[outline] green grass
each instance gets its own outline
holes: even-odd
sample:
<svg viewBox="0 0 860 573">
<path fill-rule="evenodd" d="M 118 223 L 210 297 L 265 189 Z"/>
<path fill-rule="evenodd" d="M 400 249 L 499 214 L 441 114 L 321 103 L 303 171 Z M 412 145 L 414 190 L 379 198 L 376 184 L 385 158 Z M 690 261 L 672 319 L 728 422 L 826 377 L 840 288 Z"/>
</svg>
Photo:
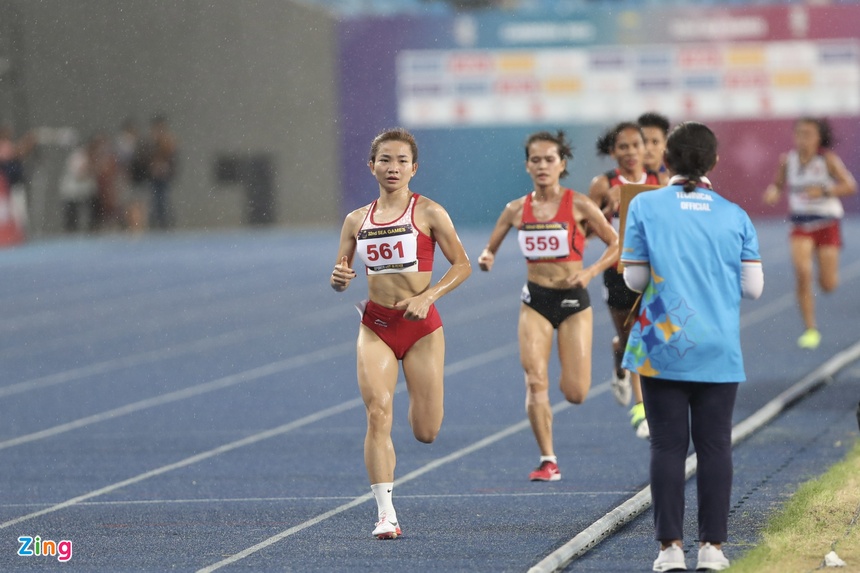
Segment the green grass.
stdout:
<svg viewBox="0 0 860 573">
<path fill-rule="evenodd" d="M 829 569 L 835 571 L 860 571 L 860 490 L 860 441 L 857 441 L 845 459 L 831 467 L 825 474 L 800 486 L 797 491 L 779 512 L 772 516 L 762 533 L 761 543 L 741 558 L 734 561 L 730 570 L 734 573 L 777 573 L 810 572 L 820 567 L 826 554 L 834 550 L 846 564 L 845 568 Z"/>
</svg>

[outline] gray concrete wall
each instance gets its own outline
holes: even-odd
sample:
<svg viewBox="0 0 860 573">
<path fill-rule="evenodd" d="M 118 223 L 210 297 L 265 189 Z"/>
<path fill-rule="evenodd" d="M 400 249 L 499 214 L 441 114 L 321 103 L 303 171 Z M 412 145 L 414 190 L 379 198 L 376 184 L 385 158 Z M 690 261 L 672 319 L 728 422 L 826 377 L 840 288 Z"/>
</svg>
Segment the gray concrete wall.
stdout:
<svg viewBox="0 0 860 573">
<path fill-rule="evenodd" d="M 281 0 L 0 0 L 0 7 L 11 8 L 2 15 L 14 18 L 17 37 L 11 56 L 24 97 L 14 120 L 19 127 L 70 126 L 86 134 L 99 130 L 114 132 L 125 116 L 134 116 L 144 129 L 153 113 L 165 112 L 180 143 L 180 170 L 173 197 L 178 226 L 188 228 L 237 226 L 244 222 L 245 191 L 241 185 L 219 185 L 214 178 L 214 158 L 220 153 L 271 154 L 275 168 L 275 217 L 278 224 L 333 224 L 338 218 L 336 36 L 335 21 L 324 13 Z M 48 232 L 57 228 L 59 217 L 43 223 Z M 47 197 L 44 217 L 52 218 L 52 198 Z"/>
</svg>

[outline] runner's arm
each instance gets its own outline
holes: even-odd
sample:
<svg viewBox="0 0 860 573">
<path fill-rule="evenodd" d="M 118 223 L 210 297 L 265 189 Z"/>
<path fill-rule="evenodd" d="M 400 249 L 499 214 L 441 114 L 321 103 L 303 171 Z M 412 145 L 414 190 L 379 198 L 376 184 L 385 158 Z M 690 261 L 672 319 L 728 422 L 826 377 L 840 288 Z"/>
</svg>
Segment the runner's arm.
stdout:
<svg viewBox="0 0 860 573">
<path fill-rule="evenodd" d="M 762 198 L 763 202 L 769 205 L 773 205 L 777 203 L 786 183 L 786 172 L 787 158 L 784 153 L 780 158 L 780 162 L 772 182 L 767 187 Z"/>
<path fill-rule="evenodd" d="M 502 243 L 507 233 L 514 225 L 517 214 L 522 206 L 522 200 L 518 200 L 507 204 L 499 217 L 486 246 L 483 250 L 478 259 L 479 268 L 484 271 L 490 271 L 494 263 L 495 254 Z"/>
<path fill-rule="evenodd" d="M 342 292 L 347 289 L 352 279 L 356 277 L 356 274 L 352 267 L 352 264 L 356 249 L 356 234 L 363 218 L 364 214 L 361 208 L 347 215 L 344 221 L 341 232 L 337 258 L 335 266 L 330 278 L 330 285 L 336 292 Z"/>
<path fill-rule="evenodd" d="M 404 317 L 409 320 L 420 320 L 426 318 L 432 304 L 441 297 L 451 291 L 468 278 L 471 273 L 471 264 L 452 222 L 448 214 L 442 206 L 426 198 L 421 199 L 426 202 L 422 207 L 424 216 L 428 223 L 431 233 L 442 252 L 451 265 L 439 281 L 422 292 L 416 295 L 395 303 L 394 308 L 405 310 Z"/>
<path fill-rule="evenodd" d="M 589 186 L 588 196 L 599 208 L 607 220 L 611 219 L 617 208 L 617 205 L 612 205 L 610 194 L 610 184 L 609 180 L 605 174 L 601 174 L 593 178 Z M 586 235 L 589 236 L 594 233 L 592 228 L 586 227 Z"/>
<path fill-rule="evenodd" d="M 826 152 L 824 156 L 830 176 L 835 180 L 834 185 L 828 189 L 824 190 L 824 195 L 828 196 L 839 197 L 848 196 L 857 192 L 857 184 L 855 179 L 845 166 L 840 157 L 835 152 Z"/>
<path fill-rule="evenodd" d="M 589 280 L 600 274 L 618 261 L 620 251 L 618 234 L 606 218 L 595 202 L 588 197 L 580 193 L 574 193 L 574 212 L 579 214 L 584 227 L 587 226 L 606 244 L 606 248 L 596 262 L 582 270 L 590 275 Z"/>
</svg>

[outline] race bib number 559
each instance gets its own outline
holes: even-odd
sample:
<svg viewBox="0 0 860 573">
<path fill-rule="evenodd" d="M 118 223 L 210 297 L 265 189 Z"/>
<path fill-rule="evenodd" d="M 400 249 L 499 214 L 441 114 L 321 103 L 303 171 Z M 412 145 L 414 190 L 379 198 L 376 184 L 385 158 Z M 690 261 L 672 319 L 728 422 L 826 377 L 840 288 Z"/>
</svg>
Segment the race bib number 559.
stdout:
<svg viewBox="0 0 860 573">
<path fill-rule="evenodd" d="M 524 223 L 518 233 L 518 240 L 522 254 L 530 260 L 566 258 L 570 253 L 570 247 L 568 239 L 567 223 L 559 222 L 549 222 L 545 223 Z"/>
</svg>

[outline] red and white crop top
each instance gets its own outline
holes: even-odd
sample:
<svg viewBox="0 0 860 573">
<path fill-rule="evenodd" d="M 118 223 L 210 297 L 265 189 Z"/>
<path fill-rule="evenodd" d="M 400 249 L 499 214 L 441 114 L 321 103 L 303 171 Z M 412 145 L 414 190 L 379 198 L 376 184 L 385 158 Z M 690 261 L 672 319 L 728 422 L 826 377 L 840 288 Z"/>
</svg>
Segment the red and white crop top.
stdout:
<svg viewBox="0 0 860 573">
<path fill-rule="evenodd" d="M 556 214 L 548 221 L 540 221 L 536 220 L 532 210 L 532 194 L 527 195 L 523 207 L 522 223 L 519 228 L 518 237 L 520 248 L 528 263 L 581 261 L 586 237 L 578 231 L 573 208 L 573 191 L 565 188 Z"/>
<path fill-rule="evenodd" d="M 615 168 L 603 174 L 607 179 L 610 187 L 621 186 L 628 184 L 661 185 L 658 173 L 646 169 L 640 177 L 639 181 L 630 181 L 623 176 L 619 168 Z M 618 232 L 619 220 L 620 214 L 616 212 L 611 217 L 607 217 Z"/>
<path fill-rule="evenodd" d="M 370 206 L 363 222 L 356 236 L 357 246 L 357 253 L 366 266 L 367 275 L 409 272 L 432 272 L 436 241 L 419 229 L 414 222 L 414 209 L 420 195 L 414 193 L 410 199 L 406 209 L 398 218 L 390 222 L 378 223 L 374 221 L 373 214 L 377 203 L 376 199 Z"/>
</svg>

